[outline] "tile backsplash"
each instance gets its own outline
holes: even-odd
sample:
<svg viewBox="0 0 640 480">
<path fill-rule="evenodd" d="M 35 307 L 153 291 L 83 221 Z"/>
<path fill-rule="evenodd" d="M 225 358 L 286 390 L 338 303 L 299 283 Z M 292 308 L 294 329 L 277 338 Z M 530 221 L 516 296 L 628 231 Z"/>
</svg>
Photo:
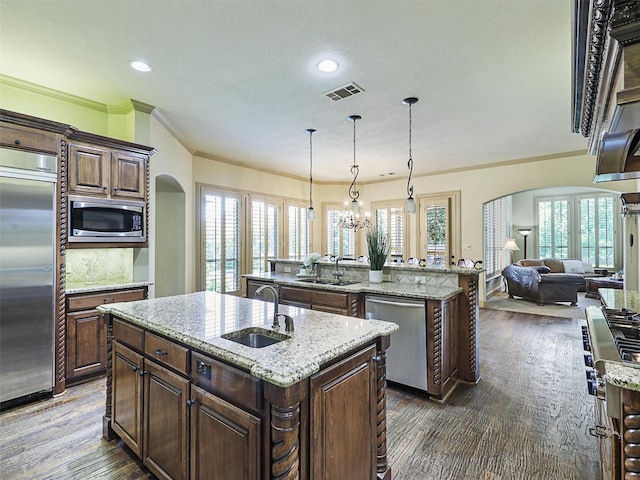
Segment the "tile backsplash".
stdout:
<svg viewBox="0 0 640 480">
<path fill-rule="evenodd" d="M 66 281 L 68 285 L 89 284 L 129 283 L 133 281 L 133 249 L 127 248 L 105 248 L 101 249 L 67 249 L 66 254 Z"/>
</svg>

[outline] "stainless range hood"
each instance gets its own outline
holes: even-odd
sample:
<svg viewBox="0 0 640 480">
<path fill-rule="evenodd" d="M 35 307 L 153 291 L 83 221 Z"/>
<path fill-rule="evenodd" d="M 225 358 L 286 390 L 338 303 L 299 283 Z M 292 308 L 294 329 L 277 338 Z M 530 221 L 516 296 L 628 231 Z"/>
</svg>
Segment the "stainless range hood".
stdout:
<svg viewBox="0 0 640 480">
<path fill-rule="evenodd" d="M 634 192 L 632 193 L 625 193 L 621 194 L 622 207 L 622 211 L 623 215 L 634 213 L 640 213 L 640 192 Z"/>
<path fill-rule="evenodd" d="M 637 151 L 640 144 L 640 129 L 633 129 L 621 132 L 603 134 L 597 155 L 596 174 L 593 181 L 594 183 L 619 180 L 640 179 L 640 156 L 636 156 Z"/>
</svg>

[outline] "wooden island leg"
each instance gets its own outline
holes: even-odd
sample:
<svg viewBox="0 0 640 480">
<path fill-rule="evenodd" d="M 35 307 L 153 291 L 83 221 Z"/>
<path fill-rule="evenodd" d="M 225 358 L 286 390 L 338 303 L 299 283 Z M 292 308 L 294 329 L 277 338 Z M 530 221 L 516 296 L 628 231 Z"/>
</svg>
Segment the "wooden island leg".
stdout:
<svg viewBox="0 0 640 480">
<path fill-rule="evenodd" d="M 377 480 L 391 480 L 391 469 L 388 464 L 387 457 L 386 424 L 386 352 L 390 345 L 390 336 L 378 337 L 377 346 L 376 390 L 377 398 L 377 413 L 376 424 L 377 446 Z"/>
<path fill-rule="evenodd" d="M 112 353 L 113 331 L 113 323 L 110 315 L 107 315 L 107 338 L 106 379 L 106 389 L 105 414 L 103 417 L 103 438 L 108 441 L 113 440 L 116 436 L 111 427 L 112 407 Z"/>
<path fill-rule="evenodd" d="M 303 401 L 306 397 L 308 382 L 304 381 L 288 388 L 282 388 L 265 383 L 265 395 L 269 405 L 269 428 L 270 478 L 274 480 L 307 480 L 307 457 L 304 452 L 309 448 L 304 440 L 304 432 L 301 409 Z"/>
</svg>

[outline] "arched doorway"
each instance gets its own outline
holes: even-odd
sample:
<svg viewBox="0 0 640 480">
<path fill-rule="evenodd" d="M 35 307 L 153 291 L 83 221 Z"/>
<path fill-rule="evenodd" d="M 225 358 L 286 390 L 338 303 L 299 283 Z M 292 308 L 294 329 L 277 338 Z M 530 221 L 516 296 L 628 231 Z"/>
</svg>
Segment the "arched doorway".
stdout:
<svg viewBox="0 0 640 480">
<path fill-rule="evenodd" d="M 181 294 L 185 294 L 185 193 L 178 181 L 169 175 L 156 176 L 155 221 L 156 232 L 155 237 L 155 297 L 161 297 Z"/>
</svg>

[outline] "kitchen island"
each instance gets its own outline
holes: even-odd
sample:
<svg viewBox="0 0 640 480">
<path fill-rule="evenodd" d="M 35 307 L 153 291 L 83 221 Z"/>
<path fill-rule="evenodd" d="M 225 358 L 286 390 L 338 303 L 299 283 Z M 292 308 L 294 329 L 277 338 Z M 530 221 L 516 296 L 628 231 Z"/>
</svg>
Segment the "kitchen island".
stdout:
<svg viewBox="0 0 640 480">
<path fill-rule="evenodd" d="M 107 314 L 109 355 L 107 371 L 107 398 L 103 432 L 106 439 L 120 437 L 158 478 L 306 479 L 341 478 L 368 479 L 389 479 L 391 475 L 386 453 L 385 363 L 390 334 L 399 328 L 394 323 L 354 318 L 292 307 L 280 307 L 279 312 L 293 318 L 294 331 L 272 328 L 275 307 L 270 303 L 208 292 L 101 306 L 97 310 Z M 238 342 L 247 333 L 258 333 L 277 342 L 257 349 Z"/>
<path fill-rule="evenodd" d="M 271 285 L 278 291 L 281 304 L 348 315 L 359 318 L 372 318 L 399 323 L 400 331 L 392 335 L 392 344 L 387 354 L 387 379 L 394 384 L 412 389 L 427 395 L 433 401 L 446 402 L 462 382 L 476 384 L 479 380 L 477 329 L 478 314 L 475 293 L 479 271 L 474 269 L 452 268 L 429 269 L 412 267 L 389 267 L 389 281 L 374 283 L 368 281 L 368 265 L 360 262 L 346 262 L 339 265 L 341 273 L 340 279 L 331 278 L 336 268 L 334 263 L 323 262 L 316 266 L 316 275 L 299 275 L 291 261 L 276 260 L 275 271 L 245 275 L 247 298 L 258 298 L 256 292 L 261 286 Z"/>
</svg>

